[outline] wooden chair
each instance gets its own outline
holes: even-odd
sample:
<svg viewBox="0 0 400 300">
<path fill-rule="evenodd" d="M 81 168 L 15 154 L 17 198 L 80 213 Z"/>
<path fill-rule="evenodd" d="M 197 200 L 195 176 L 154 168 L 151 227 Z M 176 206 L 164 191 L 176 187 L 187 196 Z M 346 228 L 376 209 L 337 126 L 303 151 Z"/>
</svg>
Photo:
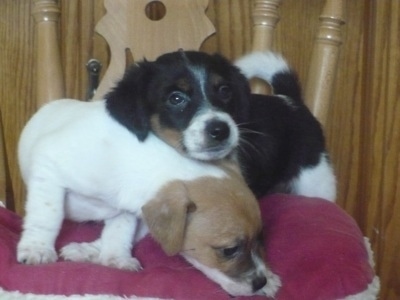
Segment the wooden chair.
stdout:
<svg viewBox="0 0 400 300">
<path fill-rule="evenodd" d="M 204 13 L 208 4 L 208 0 L 104 0 L 107 13 L 96 26 L 96 31 L 104 37 L 110 45 L 111 59 L 109 66 L 99 85 L 93 100 L 100 99 L 123 73 L 127 62 L 140 60 L 144 57 L 151 60 L 163 53 L 180 49 L 199 49 L 203 41 L 215 31 L 213 26 Z M 316 35 L 305 87 L 305 98 L 310 109 L 323 125 L 326 123 L 331 101 L 340 47 L 342 40 L 341 26 L 344 22 L 344 0 L 326 0 L 324 8 L 320 16 L 320 24 Z M 57 0 L 33 0 L 33 13 L 36 24 L 35 32 L 36 38 L 36 79 L 37 89 L 36 102 L 38 107 L 50 101 L 65 97 L 65 78 L 63 78 L 58 32 L 58 24 L 61 11 Z M 273 36 L 279 20 L 279 7 L 282 0 L 253 0 L 253 34 L 251 51 L 261 51 L 273 49 Z M 7 160 L 0 159 L 0 199 L 6 200 L 7 208 L 14 209 L 10 180 L 8 175 Z M 350 227 L 359 239 L 355 241 L 362 253 L 367 252 L 363 247 L 363 237 L 356 224 L 351 222 L 351 218 L 339 210 L 334 204 L 323 201 L 323 207 L 333 205 L 325 210 L 329 212 L 333 211 L 351 225 L 345 230 L 332 230 L 328 227 L 331 232 L 343 232 L 345 237 L 352 236 L 346 231 Z M 264 83 L 257 81 L 251 86 L 255 93 L 266 93 Z M 0 158 L 5 157 L 3 132 L 0 119 Z M 369 270 L 369 276 L 374 276 L 366 256 L 361 258 L 363 267 Z M 275 203 L 264 210 L 268 212 L 279 206 L 283 200 L 275 199 Z M 379 279 L 374 279 L 375 284 L 379 285 Z M 303 207 L 305 213 L 311 209 Z M 362 277 L 350 275 L 354 278 Z M 56 271 L 55 276 L 61 273 Z M 82 272 L 87 269 L 82 267 Z"/>
</svg>

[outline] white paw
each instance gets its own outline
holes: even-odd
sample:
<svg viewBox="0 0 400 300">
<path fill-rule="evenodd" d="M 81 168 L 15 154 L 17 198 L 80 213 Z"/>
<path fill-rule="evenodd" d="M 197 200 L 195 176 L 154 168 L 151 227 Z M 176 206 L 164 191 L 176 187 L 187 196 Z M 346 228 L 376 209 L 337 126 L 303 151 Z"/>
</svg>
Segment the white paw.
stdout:
<svg viewBox="0 0 400 300">
<path fill-rule="evenodd" d="M 91 243 L 71 243 L 63 247 L 60 252 L 60 256 L 65 260 L 73 261 L 78 262 L 88 262 L 99 263 L 100 249 L 95 241 Z"/>
<path fill-rule="evenodd" d="M 134 271 L 138 271 L 142 269 L 140 262 L 135 258 L 130 256 L 112 256 L 108 257 L 102 257 L 100 260 L 100 264 L 107 266 L 124 270 Z"/>
<path fill-rule="evenodd" d="M 267 284 L 263 287 L 262 291 L 266 296 L 270 297 L 274 297 L 278 291 L 282 284 L 279 276 L 273 273 L 269 270 L 268 269 L 266 274 L 267 280 Z"/>
<path fill-rule="evenodd" d="M 26 264 L 33 264 L 31 265 L 50 263 L 57 261 L 57 254 L 54 248 L 49 246 L 40 245 L 31 244 L 33 245 L 18 245 L 17 252 L 17 258 L 18 262 Z"/>
<path fill-rule="evenodd" d="M 106 266 L 125 270 L 136 271 L 140 270 L 141 266 L 139 262 L 135 257 L 127 256 L 108 254 L 101 253 L 100 243 L 97 241 L 89 243 L 71 243 L 63 247 L 60 252 L 60 256 L 65 260 L 73 261 L 78 262 L 90 262 Z"/>
</svg>

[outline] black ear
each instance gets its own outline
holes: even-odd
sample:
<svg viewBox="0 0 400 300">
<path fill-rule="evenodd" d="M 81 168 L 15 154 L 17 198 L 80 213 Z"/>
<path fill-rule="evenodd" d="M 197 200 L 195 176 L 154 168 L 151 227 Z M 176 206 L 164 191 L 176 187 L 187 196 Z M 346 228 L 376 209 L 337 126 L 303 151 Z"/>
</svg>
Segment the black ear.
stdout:
<svg viewBox="0 0 400 300">
<path fill-rule="evenodd" d="M 235 92 L 234 94 L 237 95 L 235 107 L 235 114 L 234 118 L 236 123 L 240 124 L 248 121 L 250 113 L 250 100 L 251 94 L 250 85 L 248 80 L 241 72 L 237 67 L 231 66 L 231 75 L 233 79 L 232 81 L 236 83 L 234 86 Z"/>
<path fill-rule="evenodd" d="M 232 104 L 233 106 L 231 112 L 232 116 L 236 123 L 240 123 L 247 122 L 249 117 L 250 109 L 250 98 L 251 94 L 249 82 L 245 76 L 241 73 L 240 69 L 233 65 L 228 59 L 217 53 L 213 55 L 213 63 L 214 67 L 222 74 L 224 78 L 228 79 L 232 83 L 233 93 L 234 99 Z"/>
<path fill-rule="evenodd" d="M 127 69 L 121 81 L 119 81 L 112 91 L 105 96 L 107 109 L 111 116 L 121 124 L 136 135 L 140 141 L 145 140 L 150 130 L 150 106 L 147 100 L 147 86 L 150 81 L 153 74 L 153 63 L 151 62 L 144 61 L 133 65 Z"/>
</svg>

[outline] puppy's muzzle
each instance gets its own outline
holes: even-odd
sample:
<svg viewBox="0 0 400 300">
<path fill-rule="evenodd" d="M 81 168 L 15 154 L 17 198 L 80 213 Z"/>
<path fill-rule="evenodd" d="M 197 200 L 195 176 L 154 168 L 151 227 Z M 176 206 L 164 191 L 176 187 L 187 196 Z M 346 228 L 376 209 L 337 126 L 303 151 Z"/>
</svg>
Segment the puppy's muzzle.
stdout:
<svg viewBox="0 0 400 300">
<path fill-rule="evenodd" d="M 255 293 L 260 290 L 267 284 L 267 280 L 265 276 L 259 276 L 261 277 L 256 277 L 256 278 L 252 280 L 252 288 L 254 293 Z"/>
<path fill-rule="evenodd" d="M 223 112 L 207 111 L 196 116 L 188 127 L 183 133 L 183 147 L 185 152 L 191 157 L 202 160 L 211 160 L 220 159 L 230 154 L 237 147 L 239 139 L 239 132 L 236 124 L 230 116 Z"/>
<path fill-rule="evenodd" d="M 209 122 L 208 122 L 205 128 L 209 138 L 209 142 L 210 146 L 213 145 L 218 145 L 222 142 L 228 139 L 230 135 L 230 129 L 227 123 L 223 121 L 217 120 L 213 120 Z"/>
</svg>

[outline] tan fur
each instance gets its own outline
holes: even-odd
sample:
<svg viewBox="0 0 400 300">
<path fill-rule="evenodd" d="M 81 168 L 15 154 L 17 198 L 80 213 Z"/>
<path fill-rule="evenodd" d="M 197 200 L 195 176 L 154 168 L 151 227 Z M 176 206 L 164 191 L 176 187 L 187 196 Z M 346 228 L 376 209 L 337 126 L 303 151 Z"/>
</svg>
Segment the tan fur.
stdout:
<svg viewBox="0 0 400 300">
<path fill-rule="evenodd" d="M 162 245 L 163 249 L 169 256 L 177 253 L 182 250 L 186 224 L 186 219 L 188 208 L 192 203 L 189 198 L 185 185 L 180 181 L 175 181 L 167 186 L 170 188 L 162 189 L 153 200 L 145 205 L 142 209 L 143 214 L 152 236 Z"/>
<path fill-rule="evenodd" d="M 181 153 L 185 153 L 184 152 L 182 144 L 182 134 L 180 131 L 169 128 L 164 127 L 160 125 L 159 116 L 160 115 L 156 114 L 151 117 L 151 126 L 154 133 L 164 141 L 171 146 Z"/>
<path fill-rule="evenodd" d="M 209 74 L 210 78 L 210 82 L 211 82 L 213 87 L 216 87 L 220 85 L 224 80 L 220 75 L 214 73 L 210 73 L 212 74 Z"/>
<path fill-rule="evenodd" d="M 218 269 L 230 276 L 236 277 L 244 273 L 254 266 L 251 259 L 251 252 L 259 252 L 261 245 L 257 240 L 261 232 L 262 228 L 260 213 L 257 201 L 245 183 L 234 164 L 226 162 L 220 165 L 227 173 L 229 177 L 221 179 L 204 177 L 197 180 L 181 182 L 177 181 L 170 183 L 160 190 L 157 197 L 144 206 L 142 210 L 145 220 L 149 227 L 150 232 L 168 254 L 175 254 L 179 252 L 183 252 L 209 267 Z M 242 241 L 245 254 L 239 259 L 233 259 L 229 260 L 222 256 L 221 252 L 223 248 L 236 246 L 238 241 Z"/>
</svg>

